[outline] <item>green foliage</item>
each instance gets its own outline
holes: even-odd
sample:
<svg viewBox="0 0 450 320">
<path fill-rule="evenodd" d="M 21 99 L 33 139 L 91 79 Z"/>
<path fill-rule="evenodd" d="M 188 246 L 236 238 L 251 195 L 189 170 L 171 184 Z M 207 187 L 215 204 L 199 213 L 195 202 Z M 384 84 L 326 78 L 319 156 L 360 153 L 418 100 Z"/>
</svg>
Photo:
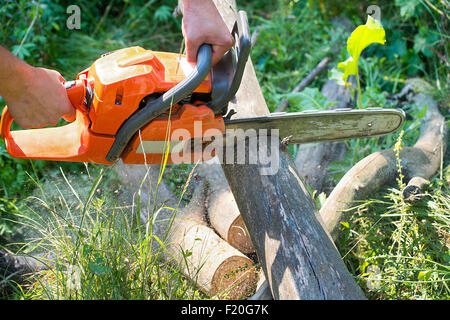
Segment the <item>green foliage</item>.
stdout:
<svg viewBox="0 0 450 320">
<path fill-rule="evenodd" d="M 189 179 L 189 176 L 194 168 L 194 164 L 182 164 L 178 165 L 166 165 L 165 172 L 163 178 L 179 200 L 180 198 L 183 204 L 187 204 L 190 200 L 193 194 L 193 188 L 191 184 L 186 185 L 186 183 Z"/>
<path fill-rule="evenodd" d="M 349 75 L 358 76 L 358 64 L 359 58 L 363 50 L 373 43 L 385 44 L 385 31 L 380 22 L 374 19 L 369 15 L 366 24 L 358 26 L 351 34 L 347 41 L 347 50 L 350 56 L 346 61 L 338 64 L 338 69 L 344 73 L 343 80 L 346 81 Z"/>
<path fill-rule="evenodd" d="M 320 92 L 318 88 L 306 88 L 300 92 L 286 94 L 286 98 L 288 99 L 292 111 L 318 110 L 322 110 L 327 109 L 336 103 L 331 103 L 327 101 L 326 97 Z"/>
<path fill-rule="evenodd" d="M 416 9 L 420 4 L 420 0 L 395 0 L 395 5 L 399 7 L 400 9 L 400 13 L 401 17 L 405 17 L 407 18 L 411 17 L 415 15 Z"/>
<path fill-rule="evenodd" d="M 344 34 L 341 26 L 337 23 L 324 20 L 319 12 L 311 9 L 304 5 L 304 1 L 280 1 L 277 8 L 267 11 L 256 17 L 254 11 L 248 10 L 251 29 L 257 30 L 258 37 L 251 54 L 255 69 L 269 107 L 272 111 L 285 95 L 289 92 L 326 56 L 333 56 L 333 49 L 344 41 Z M 310 85 L 316 87 L 323 83 L 324 78 L 319 78 Z M 248 4 L 251 6 L 256 4 Z"/>
<path fill-rule="evenodd" d="M 129 210 L 129 197 L 123 204 L 119 192 L 120 186 L 112 171 L 87 167 L 79 175 L 67 174 L 61 171 L 46 179 L 36 182 L 37 188 L 22 210 L 19 221 L 25 232 L 21 252 L 26 253 L 51 252 L 54 257 L 54 267 L 30 278 L 31 286 L 18 297 L 26 299 L 62 299 L 66 300 L 89 299 L 199 299 L 204 297 L 197 289 L 194 282 L 185 278 L 177 268 L 161 259 L 165 246 L 153 231 L 153 224 L 142 224 L 140 207 L 135 210 Z"/>
<path fill-rule="evenodd" d="M 385 31 L 382 26 L 381 23 L 370 16 L 368 16 L 366 24 L 358 26 L 351 34 L 347 41 L 347 51 L 350 56 L 346 61 L 340 62 L 337 66 L 338 70 L 342 72 L 342 79 L 347 85 L 351 84 L 346 81 L 350 75 L 356 76 L 357 88 L 358 108 L 363 108 L 362 99 L 362 90 L 361 92 L 358 64 L 360 56 L 365 48 L 374 43 L 385 44 Z M 332 77 L 336 77 L 335 73 Z"/>
<path fill-rule="evenodd" d="M 441 1 L 432 0 L 412 1 L 397 0 L 381 7 L 383 24 L 386 30 L 388 42 L 385 47 L 368 48 L 367 55 L 385 56 L 387 58 L 384 75 L 395 84 L 397 80 L 390 77 L 393 74 L 398 74 L 402 80 L 408 77 L 424 77 L 435 84 L 439 90 L 448 91 L 448 31 L 448 5 Z M 392 90 L 391 86 L 387 82 L 385 86 L 387 90 Z"/>
<path fill-rule="evenodd" d="M 14 215 L 18 212 L 18 208 L 16 206 L 16 200 L 7 200 L 0 197 L 0 245 L 5 243 L 12 239 L 18 229 L 18 225 L 15 221 L 15 217 Z"/>
</svg>

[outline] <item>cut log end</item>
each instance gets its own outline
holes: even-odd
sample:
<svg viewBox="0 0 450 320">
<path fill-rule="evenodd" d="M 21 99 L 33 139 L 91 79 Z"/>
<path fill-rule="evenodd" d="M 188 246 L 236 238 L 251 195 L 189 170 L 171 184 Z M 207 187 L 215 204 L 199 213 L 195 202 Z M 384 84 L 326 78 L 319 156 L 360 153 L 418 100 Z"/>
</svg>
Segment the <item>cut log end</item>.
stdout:
<svg viewBox="0 0 450 320">
<path fill-rule="evenodd" d="M 243 217 L 239 215 L 233 222 L 229 229 L 227 242 L 231 245 L 237 249 L 241 252 L 245 254 L 249 254 L 255 252 L 255 249 L 249 235 L 248 231 L 242 218 Z"/>
<path fill-rule="evenodd" d="M 419 201 L 424 198 L 425 195 L 424 192 L 430 182 L 428 180 L 421 177 L 413 177 L 409 182 L 407 186 L 403 189 L 402 194 L 403 199 L 408 202 L 415 202 Z"/>
<path fill-rule="evenodd" d="M 221 297 L 234 300 L 239 299 L 245 299 L 255 293 L 257 282 L 257 273 L 253 261 L 246 257 L 240 256 L 232 256 L 222 262 L 215 272 L 212 281 L 212 293 Z"/>
</svg>

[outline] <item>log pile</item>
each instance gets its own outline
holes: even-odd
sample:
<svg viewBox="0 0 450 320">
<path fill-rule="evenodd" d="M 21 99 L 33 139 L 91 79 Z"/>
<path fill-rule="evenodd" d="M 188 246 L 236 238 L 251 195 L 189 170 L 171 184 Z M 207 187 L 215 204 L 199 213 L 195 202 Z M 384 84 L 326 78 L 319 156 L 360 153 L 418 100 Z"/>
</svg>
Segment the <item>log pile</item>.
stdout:
<svg viewBox="0 0 450 320">
<path fill-rule="evenodd" d="M 173 221 L 169 229 L 174 231 L 168 238 L 169 255 L 181 264 L 186 257 L 185 252 L 189 251 L 191 260 L 183 270 L 187 277 L 199 276 L 203 268 L 210 269 L 207 277 L 202 277 L 199 286 L 210 294 L 217 293 L 214 276 L 222 263 L 211 262 L 207 263 L 201 258 L 195 257 L 198 253 L 207 252 L 216 259 L 222 256 L 221 247 L 231 252 L 226 257 L 239 255 L 231 253 L 239 239 L 246 239 L 242 250 L 246 252 L 255 250 L 272 296 L 276 299 L 365 299 L 364 295 L 346 268 L 330 236 L 324 229 L 311 198 L 300 178 L 292 158 L 279 140 L 270 142 L 258 141 L 258 150 L 279 151 L 278 168 L 269 174 L 261 174 L 274 169 L 265 167 L 261 164 L 221 164 L 222 174 L 219 167 L 204 169 L 206 178 L 211 188 L 204 207 L 194 204 L 188 206 L 173 219 L 163 219 Z M 230 103 L 230 107 L 238 112 L 237 117 L 255 116 L 269 113 L 250 58 L 246 66 L 242 82 L 235 99 Z M 218 2 L 216 4 L 222 16 L 230 29 L 234 23 L 237 13 L 235 2 Z M 240 284 L 246 283 L 235 296 L 243 297 L 257 277 L 246 276 Z M 200 212 L 207 207 L 207 217 L 202 220 Z M 222 152 L 237 154 L 234 146 Z M 247 142 L 244 150 L 249 157 L 251 151 Z M 211 231 L 214 229 L 222 238 L 214 238 Z M 230 291 L 237 287 L 233 283 L 233 287 L 224 289 Z M 264 288 L 264 279 L 260 278 L 260 284 Z M 160 232 L 167 226 L 161 223 Z M 210 248 L 205 249 L 204 244 L 209 244 Z M 239 267 L 233 267 L 232 270 L 239 270 Z M 250 233 L 251 241 L 247 240 Z"/>
<path fill-rule="evenodd" d="M 176 219 L 173 226 L 175 231 L 168 239 L 180 250 L 172 249 L 171 256 L 178 256 L 177 260 L 183 262 L 183 256 L 179 253 L 190 251 L 192 257 L 187 265 L 182 266 L 184 273 L 192 279 L 196 279 L 205 292 L 212 295 L 230 291 L 229 297 L 269 299 L 273 296 L 273 290 L 263 275 L 256 277 L 254 269 L 249 273 L 244 272 L 237 282 L 225 281 L 228 271 L 238 269 L 244 264 L 245 270 L 251 261 L 245 256 L 255 251 L 253 244 L 230 187 L 219 163 L 199 164 L 196 171 L 201 182 L 197 188 L 192 201 Z M 420 196 L 427 184 L 428 180 L 439 168 L 446 145 L 446 133 L 445 122 L 439 112 L 436 104 L 427 94 L 419 93 L 418 81 L 410 81 L 404 89 L 416 91 L 412 98 L 414 102 L 427 108 L 427 113 L 422 123 L 420 138 L 412 148 L 405 148 L 401 154 L 408 184 L 404 191 L 404 196 L 412 201 Z M 327 231 L 335 238 L 338 230 L 337 226 L 344 218 L 341 212 L 351 206 L 351 201 L 365 198 L 378 187 L 392 182 L 396 171 L 394 154 L 392 150 L 384 150 L 368 157 L 353 167 L 333 191 L 317 217 Z M 349 100 L 345 92 L 338 87 L 329 89 L 333 84 L 329 83 L 324 86 L 328 99 L 347 105 Z M 248 179 L 256 173 L 249 169 L 246 173 L 241 175 Z M 277 271 L 272 261 L 266 265 L 272 273 Z M 196 242 L 200 244 L 199 239 L 204 239 L 205 246 L 196 246 Z M 259 281 L 257 295 L 251 296 L 255 291 L 256 281 Z M 267 195 L 277 193 L 266 189 Z M 276 199 L 272 199 L 271 203 L 277 204 Z M 308 283 L 305 287 L 310 287 L 314 284 Z M 208 261 L 207 256 L 215 258 Z M 280 233 L 289 233 L 288 229 Z M 239 288 L 232 292 L 230 288 Z M 267 184 L 267 189 L 274 188 Z M 268 245 L 265 250 L 271 250 Z"/>
<path fill-rule="evenodd" d="M 204 179 L 198 176 L 194 176 L 190 183 L 194 184 L 195 191 L 188 205 L 183 208 L 178 207 L 178 199 L 162 179 L 158 184 L 159 176 L 159 166 L 125 165 L 119 162 L 115 167 L 117 173 L 127 191 L 136 194 L 133 196 L 127 195 L 129 199 L 135 198 L 134 208 L 138 206 L 137 199 L 139 198 L 141 221 L 149 224 L 149 219 L 156 210 L 159 215 L 154 219 L 152 231 L 158 238 L 164 241 L 165 245 L 163 256 L 166 261 L 178 266 L 185 276 L 195 282 L 204 294 L 221 298 L 236 299 L 244 299 L 254 294 L 258 279 L 257 271 L 253 261 L 224 240 L 209 226 L 205 215 L 206 197 L 209 193 L 208 184 Z M 176 212 L 168 208 L 178 209 Z"/>
<path fill-rule="evenodd" d="M 364 295 L 346 268 L 330 236 L 323 227 L 314 204 L 300 178 L 292 158 L 279 140 L 269 142 L 258 140 L 258 156 L 262 150 L 267 150 L 265 156 L 269 158 L 274 149 L 279 156 L 276 170 L 261 163 L 253 164 L 222 163 L 223 177 L 218 168 L 210 169 L 216 174 L 206 174 L 212 189 L 207 201 L 208 221 L 222 237 L 220 241 L 225 241 L 224 247 L 235 249 L 225 239 L 237 246 L 236 239 L 245 239 L 250 235 L 251 241 L 246 240 L 243 251 L 255 249 L 257 256 L 273 298 L 278 299 L 365 299 Z M 237 118 L 268 114 L 269 110 L 262 93 L 250 58 L 246 66 L 240 88 L 229 107 L 237 111 Z M 193 252 L 192 248 L 199 240 L 211 235 L 204 228 L 208 228 L 200 218 L 199 207 L 194 205 L 185 208 L 185 212 L 173 220 L 172 230 L 177 231 L 169 239 L 183 252 Z M 216 1 L 216 5 L 229 28 L 233 25 L 237 15 L 236 3 Z M 251 156 L 259 157 L 251 154 L 252 150 L 246 142 L 244 148 L 248 160 Z M 236 155 L 236 145 L 222 150 L 226 154 L 232 153 Z M 188 267 L 206 266 L 196 259 Z M 192 268 L 184 268 L 185 275 L 192 278 Z M 208 281 L 212 284 L 215 269 L 209 273 Z M 205 230 L 205 234 L 199 239 L 195 233 Z M 180 255 L 173 254 L 176 260 L 181 260 Z M 213 284 L 207 291 L 214 292 Z M 228 183 L 229 189 L 225 186 L 224 177 Z M 201 281 L 200 287 L 208 286 Z M 194 235 L 188 234 L 195 229 Z M 240 231 L 233 235 L 233 230 Z M 213 240 L 212 247 L 217 246 Z M 211 263 L 213 269 L 218 267 Z M 240 222 L 238 212 L 242 218 Z M 220 256 L 218 251 L 215 256 Z"/>
</svg>

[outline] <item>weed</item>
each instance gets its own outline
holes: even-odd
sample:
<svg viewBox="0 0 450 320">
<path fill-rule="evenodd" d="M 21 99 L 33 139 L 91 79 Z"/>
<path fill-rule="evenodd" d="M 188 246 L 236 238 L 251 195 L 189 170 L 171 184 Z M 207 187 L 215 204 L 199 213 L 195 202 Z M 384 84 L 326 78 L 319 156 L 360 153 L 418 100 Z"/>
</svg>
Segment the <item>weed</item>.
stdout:
<svg viewBox="0 0 450 320">
<path fill-rule="evenodd" d="M 359 282 L 370 299 L 448 299 L 450 295 L 450 277 L 449 256 L 450 207 L 449 188 L 444 181 L 450 177 L 440 178 L 438 174 L 432 179 L 430 190 L 426 194 L 426 198 L 415 204 L 406 203 L 400 194 L 405 185 L 401 173 L 401 160 L 399 156 L 402 135 L 401 133 L 395 147 L 398 172 L 397 187 L 381 191 L 373 198 L 364 201 L 357 207 L 357 212 L 347 223 L 343 223 L 342 233 L 337 242 L 346 263 L 350 270 L 356 275 Z M 446 175 L 450 172 L 447 166 Z"/>
</svg>

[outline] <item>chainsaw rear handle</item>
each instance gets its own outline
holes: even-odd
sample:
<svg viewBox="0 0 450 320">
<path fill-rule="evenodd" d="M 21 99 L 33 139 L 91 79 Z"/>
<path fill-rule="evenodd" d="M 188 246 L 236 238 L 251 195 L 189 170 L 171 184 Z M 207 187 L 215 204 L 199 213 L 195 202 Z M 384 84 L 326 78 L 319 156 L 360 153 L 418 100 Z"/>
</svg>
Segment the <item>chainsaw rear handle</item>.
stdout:
<svg viewBox="0 0 450 320">
<path fill-rule="evenodd" d="M 112 162 L 117 161 L 129 142 L 137 131 L 144 126 L 167 110 L 173 105 L 186 98 L 202 83 L 209 73 L 212 65 L 212 49 L 210 44 L 203 44 L 199 49 L 197 55 L 197 64 L 192 73 L 179 83 L 157 99 L 149 101 L 144 107 L 133 114 L 119 129 L 114 142 L 105 159 Z"/>
<path fill-rule="evenodd" d="M 92 88 L 87 84 L 86 80 L 77 80 L 73 81 L 68 81 L 64 83 L 68 97 L 73 107 L 79 112 L 85 113 L 88 112 L 93 96 Z M 7 106 L 5 106 L 2 113 L 0 127 L 0 134 L 3 140 L 8 143 L 12 141 L 12 137 L 10 132 L 10 128 L 12 123 L 14 119 L 10 113 Z"/>
</svg>

